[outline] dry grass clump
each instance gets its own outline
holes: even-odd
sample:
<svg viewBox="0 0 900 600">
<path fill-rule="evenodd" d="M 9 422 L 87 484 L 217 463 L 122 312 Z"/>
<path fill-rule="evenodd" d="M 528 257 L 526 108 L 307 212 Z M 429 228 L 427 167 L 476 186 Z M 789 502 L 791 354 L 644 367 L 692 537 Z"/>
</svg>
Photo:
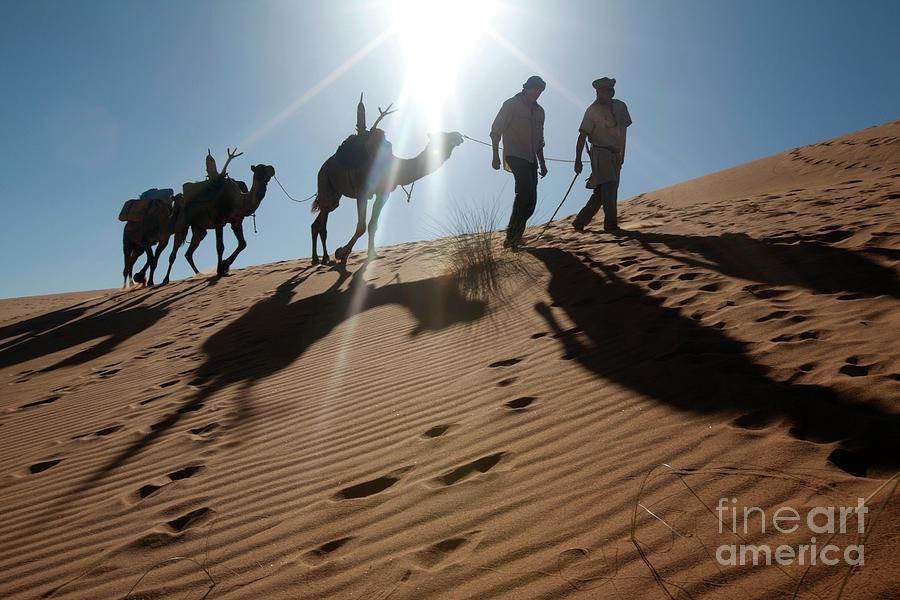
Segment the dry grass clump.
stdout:
<svg viewBox="0 0 900 600">
<path fill-rule="evenodd" d="M 498 231 L 499 213 L 498 208 L 478 207 L 466 211 L 458 207 L 450 211 L 447 221 L 436 231 L 440 237 L 434 243 L 433 253 L 444 268 L 447 275 L 453 277 L 461 293 L 470 298 L 486 299 L 503 297 L 503 283 L 513 277 L 527 274 L 527 268 L 519 255 L 502 248 L 503 233 Z"/>
</svg>

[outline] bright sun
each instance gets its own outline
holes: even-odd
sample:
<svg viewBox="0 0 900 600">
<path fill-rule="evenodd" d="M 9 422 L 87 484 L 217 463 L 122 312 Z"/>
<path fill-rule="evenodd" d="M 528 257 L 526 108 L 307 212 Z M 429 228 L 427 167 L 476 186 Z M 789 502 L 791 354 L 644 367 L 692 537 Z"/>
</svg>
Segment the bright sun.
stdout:
<svg viewBox="0 0 900 600">
<path fill-rule="evenodd" d="M 411 102 L 424 112 L 430 128 L 439 129 L 443 126 L 442 115 L 446 99 L 453 89 L 462 65 L 475 48 L 476 44 L 482 33 L 489 29 L 496 3 L 491 0 L 394 0 L 391 4 L 393 27 L 403 47 L 406 77 L 404 93 L 404 102 Z"/>
</svg>

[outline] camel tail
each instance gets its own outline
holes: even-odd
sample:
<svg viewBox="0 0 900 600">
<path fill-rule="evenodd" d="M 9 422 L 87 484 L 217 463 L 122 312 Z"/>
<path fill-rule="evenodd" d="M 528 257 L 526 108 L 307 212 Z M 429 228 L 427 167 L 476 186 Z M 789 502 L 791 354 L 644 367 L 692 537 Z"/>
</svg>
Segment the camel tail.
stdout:
<svg viewBox="0 0 900 600">
<path fill-rule="evenodd" d="M 318 195 L 317 193 L 311 205 L 311 212 L 315 213 L 319 212 L 320 209 L 318 201 Z"/>
</svg>

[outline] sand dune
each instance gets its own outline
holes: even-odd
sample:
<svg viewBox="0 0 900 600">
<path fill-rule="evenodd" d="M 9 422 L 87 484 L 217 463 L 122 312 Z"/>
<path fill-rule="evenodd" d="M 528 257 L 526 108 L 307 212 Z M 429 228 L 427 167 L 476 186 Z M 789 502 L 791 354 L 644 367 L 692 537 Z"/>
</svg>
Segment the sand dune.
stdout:
<svg viewBox="0 0 900 600">
<path fill-rule="evenodd" d="M 354 254 L 346 272 L 297 260 L 240 269 L 227 278 L 195 278 L 152 289 L 119 290 L 0 301 L 0 435 L 0 596 L 7 598 L 123 598 L 238 598 L 792 598 L 834 598 L 846 566 L 720 566 L 712 556 L 721 543 L 809 544 L 810 532 L 762 533 L 756 520 L 740 537 L 721 532 L 711 508 L 724 496 L 762 509 L 850 506 L 871 494 L 864 566 L 852 571 L 843 598 L 898 598 L 899 497 L 890 496 L 900 457 L 900 279 L 900 121 L 763 159 L 632 199 L 621 205 L 623 236 L 573 232 L 569 218 L 553 224 L 538 246 L 517 256 L 532 276 L 509 279 L 503 297 L 478 298 L 462 293 L 424 242 L 382 249 L 383 258 L 367 266 Z M 853 528 L 832 541 L 842 547 L 859 542 Z"/>
</svg>

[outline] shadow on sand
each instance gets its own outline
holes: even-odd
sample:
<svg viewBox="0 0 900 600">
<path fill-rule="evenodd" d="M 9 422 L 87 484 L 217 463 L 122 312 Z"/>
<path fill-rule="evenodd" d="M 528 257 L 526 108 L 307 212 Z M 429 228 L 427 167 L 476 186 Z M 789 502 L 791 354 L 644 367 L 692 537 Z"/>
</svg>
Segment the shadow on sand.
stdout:
<svg viewBox="0 0 900 600">
<path fill-rule="evenodd" d="M 3 334 L 14 335 L 18 330 L 20 337 L 0 346 L 0 369 L 59 352 L 97 340 L 93 345 L 38 371 L 48 372 L 59 368 L 80 365 L 103 356 L 112 351 L 131 337 L 147 329 L 164 317 L 171 309 L 172 304 L 189 294 L 197 286 L 193 286 L 183 291 L 171 294 L 156 302 L 147 302 L 155 290 L 140 294 L 133 298 L 89 316 L 82 316 L 91 306 L 77 306 L 53 312 L 4 328 Z"/>
<path fill-rule="evenodd" d="M 548 305 L 541 303 L 535 306 L 561 343 L 567 359 L 574 359 L 598 376 L 680 410 L 698 413 L 731 412 L 741 414 L 733 424 L 752 429 L 765 427 L 783 418 L 791 424 L 790 432 L 795 438 L 822 443 L 841 442 L 828 459 L 847 473 L 864 476 L 871 467 L 896 467 L 900 459 L 900 424 L 896 415 L 888 414 L 875 407 L 843 399 L 831 389 L 818 386 L 781 383 L 770 378 L 763 367 L 750 360 L 744 343 L 701 325 L 644 293 L 640 287 L 625 282 L 603 266 L 600 274 L 585 266 L 574 256 L 559 249 L 539 248 L 529 251 L 545 264 L 552 276 L 548 290 L 554 306 L 562 310 L 576 327 L 564 330 Z"/>
<path fill-rule="evenodd" d="M 294 290 L 311 275 L 301 272 L 279 285 L 271 296 L 258 302 L 237 319 L 207 339 L 201 347 L 207 358 L 197 369 L 191 384 L 200 388 L 185 404 L 152 426 L 151 431 L 130 445 L 92 476 L 86 487 L 96 482 L 140 452 L 178 424 L 186 414 L 201 410 L 212 395 L 235 383 L 241 385 L 236 421 L 243 421 L 251 417 L 250 390 L 255 383 L 288 367 L 297 360 L 315 343 L 325 337 L 342 322 L 370 309 L 390 305 L 398 305 L 410 310 L 416 321 L 411 337 L 428 330 L 438 330 L 459 323 L 476 321 L 488 313 L 485 303 L 467 299 L 462 296 L 455 281 L 447 276 L 404 283 L 391 283 L 377 288 L 363 280 L 364 266 L 355 273 L 346 289 L 339 289 L 351 275 L 342 270 L 337 281 L 325 292 L 292 302 Z"/>
<path fill-rule="evenodd" d="M 638 241 L 643 248 L 655 255 L 671 259 L 690 266 L 716 271 L 727 276 L 769 284 L 803 287 L 818 293 L 848 293 L 868 296 L 887 295 L 900 299 L 900 282 L 893 270 L 880 265 L 862 254 L 828 245 L 850 236 L 849 232 L 835 230 L 818 236 L 808 237 L 794 235 L 756 239 L 746 235 L 728 233 L 717 236 L 698 236 L 630 231 L 623 231 L 621 236 Z M 658 248 L 664 245 L 669 251 Z"/>
</svg>

